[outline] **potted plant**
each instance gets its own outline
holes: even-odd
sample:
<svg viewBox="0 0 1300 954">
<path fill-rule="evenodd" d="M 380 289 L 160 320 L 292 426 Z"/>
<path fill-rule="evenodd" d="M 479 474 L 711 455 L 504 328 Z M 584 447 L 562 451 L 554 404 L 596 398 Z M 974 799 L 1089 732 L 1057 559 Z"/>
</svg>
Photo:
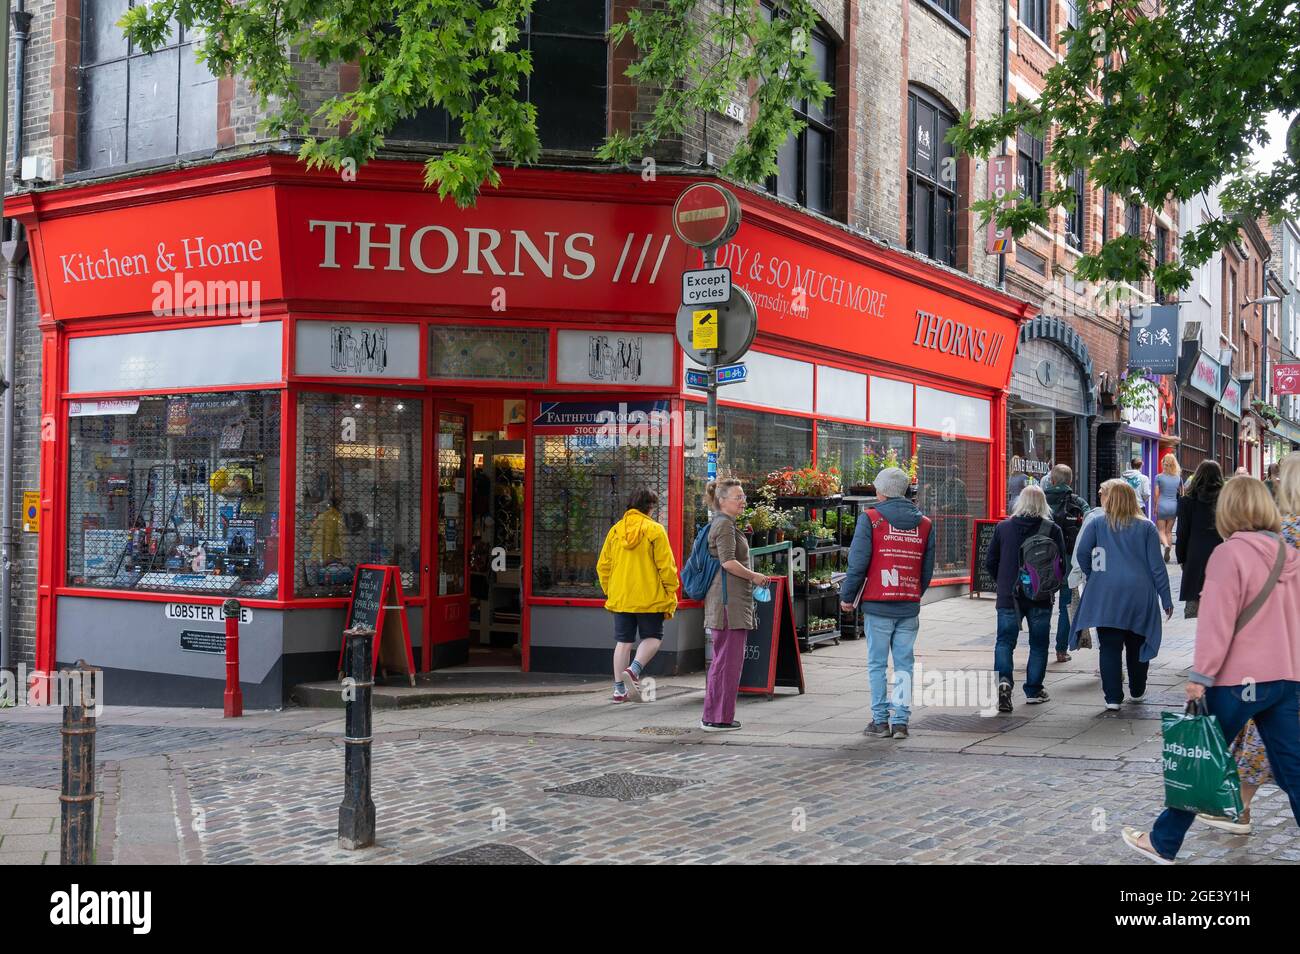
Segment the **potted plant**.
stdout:
<svg viewBox="0 0 1300 954">
<path fill-rule="evenodd" d="M 874 496 L 874 480 L 881 467 L 880 461 L 873 449 L 859 457 L 854 463 L 852 471 L 850 493 L 856 496 Z"/>
<path fill-rule="evenodd" d="M 749 525 L 753 532 L 752 544 L 757 547 L 766 546 L 770 543 L 771 532 L 776 522 L 776 515 L 774 510 L 765 504 L 760 502 L 749 511 Z"/>
</svg>

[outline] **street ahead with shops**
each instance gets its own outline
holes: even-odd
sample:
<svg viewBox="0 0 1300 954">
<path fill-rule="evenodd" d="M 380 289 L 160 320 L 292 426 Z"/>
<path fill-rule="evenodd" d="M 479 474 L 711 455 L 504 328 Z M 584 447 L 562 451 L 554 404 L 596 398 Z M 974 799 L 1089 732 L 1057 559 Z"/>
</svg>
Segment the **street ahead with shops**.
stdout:
<svg viewBox="0 0 1300 954">
<path fill-rule="evenodd" d="M 347 853 L 337 846 L 337 821 L 343 781 L 343 722 L 338 710 L 306 709 L 248 713 L 234 725 L 212 710 L 107 708 L 100 719 L 98 863 L 336 863 L 510 861 L 529 863 L 722 862 L 1142 863 L 1117 837 L 1121 825 L 1147 822 L 1161 807 L 1160 712 L 1181 710 L 1194 624 L 1179 612 L 1169 625 L 1144 703 L 1104 712 L 1093 650 L 1049 667 L 1050 704 L 1027 707 L 1018 689 L 1012 716 L 982 718 L 975 707 L 916 707 L 907 741 L 868 739 L 861 732 L 870 717 L 862 640 L 824 647 L 804 657 L 808 694 L 742 699 L 737 714 L 744 728 L 718 737 L 697 730 L 703 676 L 661 679 L 652 703 L 612 705 L 603 680 L 584 691 L 375 713 L 376 847 Z M 0 864 L 58 861 L 58 712 L 10 709 L 0 729 Z M 994 628 L 992 601 L 962 598 L 923 606 L 917 680 L 941 672 L 952 686 L 984 683 L 951 678 L 957 673 L 990 673 Z M 1198 826 L 1181 860 L 1189 864 L 1298 862 L 1300 839 L 1281 792 L 1267 786 L 1256 801 L 1254 835 L 1235 836 Z M 920 686 L 921 702 L 942 701 Z M 1016 670 L 1024 672 L 1023 639 Z"/>
</svg>

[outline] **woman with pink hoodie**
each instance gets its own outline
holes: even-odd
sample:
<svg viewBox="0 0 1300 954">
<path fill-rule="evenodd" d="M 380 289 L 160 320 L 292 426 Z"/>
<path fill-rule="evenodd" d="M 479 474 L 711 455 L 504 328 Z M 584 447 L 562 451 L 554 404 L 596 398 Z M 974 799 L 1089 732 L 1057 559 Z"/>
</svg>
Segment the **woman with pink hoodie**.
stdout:
<svg viewBox="0 0 1300 954">
<path fill-rule="evenodd" d="M 1216 518 L 1217 530 L 1224 541 L 1209 558 L 1198 620 L 1193 666 L 1186 689 L 1188 701 L 1204 700 L 1210 714 L 1216 716 L 1226 741 L 1231 742 L 1252 718 L 1262 739 L 1278 785 L 1287 793 L 1296 821 L 1300 824 L 1300 554 L 1281 538 L 1282 519 L 1264 482 L 1248 477 L 1233 477 L 1220 493 Z M 1195 817 L 1193 812 L 1166 808 L 1149 834 L 1126 826 L 1122 832 L 1124 843 L 1157 863 L 1172 864 Z"/>
</svg>

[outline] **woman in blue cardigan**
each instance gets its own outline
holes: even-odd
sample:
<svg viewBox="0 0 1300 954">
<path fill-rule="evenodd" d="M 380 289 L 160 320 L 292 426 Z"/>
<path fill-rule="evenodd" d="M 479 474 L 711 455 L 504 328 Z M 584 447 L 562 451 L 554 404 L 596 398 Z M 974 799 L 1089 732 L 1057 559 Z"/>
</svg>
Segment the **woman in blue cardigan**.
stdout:
<svg viewBox="0 0 1300 954">
<path fill-rule="evenodd" d="M 1131 703 L 1141 702 L 1145 696 L 1149 662 L 1158 654 L 1162 635 L 1161 606 L 1168 620 L 1174 612 L 1169 583 L 1156 526 L 1142 516 L 1133 487 L 1116 482 L 1102 500 L 1105 518 L 1085 522 L 1077 543 L 1081 568 L 1087 579 L 1080 606 L 1073 623 L 1074 633 L 1096 627 L 1098 634 L 1102 686 L 1107 710 L 1117 711 L 1123 699 L 1123 656 L 1127 656 Z"/>
</svg>

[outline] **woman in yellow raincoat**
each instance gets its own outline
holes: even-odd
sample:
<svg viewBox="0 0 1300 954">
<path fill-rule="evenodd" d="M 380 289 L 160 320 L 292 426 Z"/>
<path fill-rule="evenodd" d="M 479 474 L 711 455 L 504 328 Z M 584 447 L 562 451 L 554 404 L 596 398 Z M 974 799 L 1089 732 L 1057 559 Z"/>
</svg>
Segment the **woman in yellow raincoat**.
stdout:
<svg viewBox="0 0 1300 954">
<path fill-rule="evenodd" d="M 615 681 L 612 702 L 627 702 L 630 690 L 637 699 L 642 699 L 640 677 L 660 647 L 663 634 L 663 621 L 672 617 L 677 605 L 678 571 L 665 529 L 651 518 L 658 508 L 658 496 L 644 487 L 633 495 L 626 513 L 609 531 L 603 545 L 597 568 L 600 585 L 606 596 L 605 608 L 614 614 L 615 647 L 613 669 Z M 633 659 L 632 652 L 638 633 L 642 638 Z"/>
</svg>

